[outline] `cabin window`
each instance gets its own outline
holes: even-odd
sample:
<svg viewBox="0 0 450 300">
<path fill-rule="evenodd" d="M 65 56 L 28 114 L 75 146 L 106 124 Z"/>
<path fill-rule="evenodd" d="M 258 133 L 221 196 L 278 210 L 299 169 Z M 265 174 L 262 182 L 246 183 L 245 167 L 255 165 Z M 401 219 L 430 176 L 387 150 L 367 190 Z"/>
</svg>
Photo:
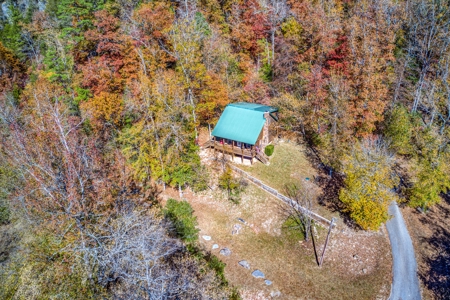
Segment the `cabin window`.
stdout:
<svg viewBox="0 0 450 300">
<path fill-rule="evenodd" d="M 241 148 L 241 144 L 242 146 L 241 142 L 237 142 L 237 147 Z"/>
</svg>

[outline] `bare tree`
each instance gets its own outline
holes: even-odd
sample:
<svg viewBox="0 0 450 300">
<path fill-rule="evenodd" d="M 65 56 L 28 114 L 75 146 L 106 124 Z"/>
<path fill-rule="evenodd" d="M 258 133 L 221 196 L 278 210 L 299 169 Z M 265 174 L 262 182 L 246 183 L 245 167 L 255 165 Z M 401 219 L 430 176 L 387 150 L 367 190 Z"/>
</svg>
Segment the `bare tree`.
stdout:
<svg viewBox="0 0 450 300">
<path fill-rule="evenodd" d="M 151 213 L 130 210 L 126 211 L 96 227 L 96 242 L 87 247 L 85 243 L 79 243 L 75 250 L 81 259 L 89 258 L 90 272 L 97 272 L 98 283 L 110 289 L 116 299 L 210 299 L 225 298 L 227 290 L 221 288 L 219 280 L 214 273 L 188 254 L 181 242 L 168 236 L 168 224 Z"/>
<path fill-rule="evenodd" d="M 271 44 L 272 50 L 271 48 L 272 56 L 268 61 L 268 65 L 272 65 L 275 58 L 275 39 L 276 33 L 282 23 L 288 15 L 289 7 L 286 0 L 269 0 L 267 2 L 262 0 L 262 6 L 268 10 L 268 15 L 270 30 L 269 28 L 270 34 Z"/>
<path fill-rule="evenodd" d="M 71 255 L 74 264 L 81 261 L 88 279 L 92 282 L 96 279 L 98 283 L 110 290 L 118 299 L 211 299 L 224 298 L 226 291 L 213 271 L 206 266 L 206 262 L 195 260 L 180 242 L 168 236 L 168 225 L 156 213 L 136 211 L 145 199 L 130 191 L 128 181 L 129 175 L 123 158 L 118 151 L 101 154 L 82 131 L 82 118 L 72 115 L 66 104 L 69 98 L 62 88 L 39 77 L 35 83 L 29 85 L 25 91 L 23 104 L 18 108 L 10 98 L 0 99 L 0 137 L 2 141 L 1 158 L 14 167 L 24 183 L 24 187 L 17 190 L 18 198 L 23 199 L 23 206 L 41 228 L 50 229 L 59 241 L 63 241 L 64 249 L 54 249 Z M 111 161 L 105 160 L 106 154 Z"/>
<path fill-rule="evenodd" d="M 421 0 L 411 0 L 406 2 L 405 6 L 408 26 L 407 45 L 404 61 L 404 65 L 401 69 L 405 74 L 400 74 L 397 85 L 396 92 L 396 97 L 398 96 L 401 85 L 407 85 L 403 78 L 415 78 L 411 83 L 413 84 L 407 88 L 405 98 L 412 99 L 412 112 L 419 110 L 426 112 L 430 119 L 429 126 L 435 121 L 436 114 L 446 124 L 448 112 L 448 90 L 445 83 L 448 76 L 448 62 L 450 54 L 450 39 L 448 38 L 450 29 L 450 15 L 448 3 L 435 0 L 431 1 Z M 445 110 L 442 112 L 437 109 L 437 106 L 442 106 Z M 439 95 L 444 95 L 443 102 Z"/>
<path fill-rule="evenodd" d="M 304 234 L 306 241 L 309 241 L 312 223 L 311 213 L 313 208 L 314 198 L 314 194 L 311 185 L 307 183 L 300 185 L 292 183 L 293 184 L 287 184 L 285 188 L 287 194 L 293 201 L 289 203 L 287 210 L 288 217 L 292 219 L 295 223 L 295 229 L 301 230 Z"/>
</svg>

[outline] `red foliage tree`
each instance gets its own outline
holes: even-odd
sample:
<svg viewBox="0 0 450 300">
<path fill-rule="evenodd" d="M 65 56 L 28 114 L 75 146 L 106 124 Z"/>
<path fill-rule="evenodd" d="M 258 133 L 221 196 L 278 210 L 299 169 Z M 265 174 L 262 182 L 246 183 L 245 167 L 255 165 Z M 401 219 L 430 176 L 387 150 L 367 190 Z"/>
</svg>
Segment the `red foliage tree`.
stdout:
<svg viewBox="0 0 450 300">
<path fill-rule="evenodd" d="M 130 38 L 122 33 L 120 29 L 120 20 L 106 11 L 102 10 L 95 13 L 96 19 L 94 23 L 95 29 L 85 32 L 85 38 L 96 45 L 95 50 L 95 56 L 88 59 L 87 63 L 81 67 L 84 78 L 83 85 L 91 89 L 94 95 L 98 95 L 102 92 L 119 93 L 123 92 L 125 86 L 135 80 L 137 76 L 138 59 L 132 45 Z"/>
</svg>

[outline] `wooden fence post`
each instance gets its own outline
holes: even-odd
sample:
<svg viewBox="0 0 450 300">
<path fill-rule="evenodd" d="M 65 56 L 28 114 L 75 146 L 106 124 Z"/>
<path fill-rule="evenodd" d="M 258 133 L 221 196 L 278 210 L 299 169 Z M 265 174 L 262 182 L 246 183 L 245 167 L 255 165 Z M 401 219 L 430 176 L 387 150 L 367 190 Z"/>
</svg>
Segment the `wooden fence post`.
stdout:
<svg viewBox="0 0 450 300">
<path fill-rule="evenodd" d="M 330 225 L 327 236 L 322 253 L 319 265 L 320 268 L 322 266 L 325 253 L 326 249 L 329 239 L 330 234 L 333 227 L 333 223 L 334 223 L 336 219 L 333 217 L 331 220 Z"/>
</svg>

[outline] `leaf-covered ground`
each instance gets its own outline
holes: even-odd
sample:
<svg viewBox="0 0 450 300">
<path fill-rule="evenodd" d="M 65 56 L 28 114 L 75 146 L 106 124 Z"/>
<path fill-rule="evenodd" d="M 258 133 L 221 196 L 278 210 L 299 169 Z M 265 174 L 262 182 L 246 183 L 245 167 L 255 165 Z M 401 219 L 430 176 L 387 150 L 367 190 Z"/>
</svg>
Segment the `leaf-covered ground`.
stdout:
<svg viewBox="0 0 450 300">
<path fill-rule="evenodd" d="M 413 241 L 418 267 L 418 272 L 422 287 L 423 299 L 450 299 L 450 230 L 449 226 L 450 214 L 450 200 L 447 196 L 438 204 L 434 206 L 425 214 L 411 208 L 407 207 L 402 211 L 410 234 Z"/>
</svg>

